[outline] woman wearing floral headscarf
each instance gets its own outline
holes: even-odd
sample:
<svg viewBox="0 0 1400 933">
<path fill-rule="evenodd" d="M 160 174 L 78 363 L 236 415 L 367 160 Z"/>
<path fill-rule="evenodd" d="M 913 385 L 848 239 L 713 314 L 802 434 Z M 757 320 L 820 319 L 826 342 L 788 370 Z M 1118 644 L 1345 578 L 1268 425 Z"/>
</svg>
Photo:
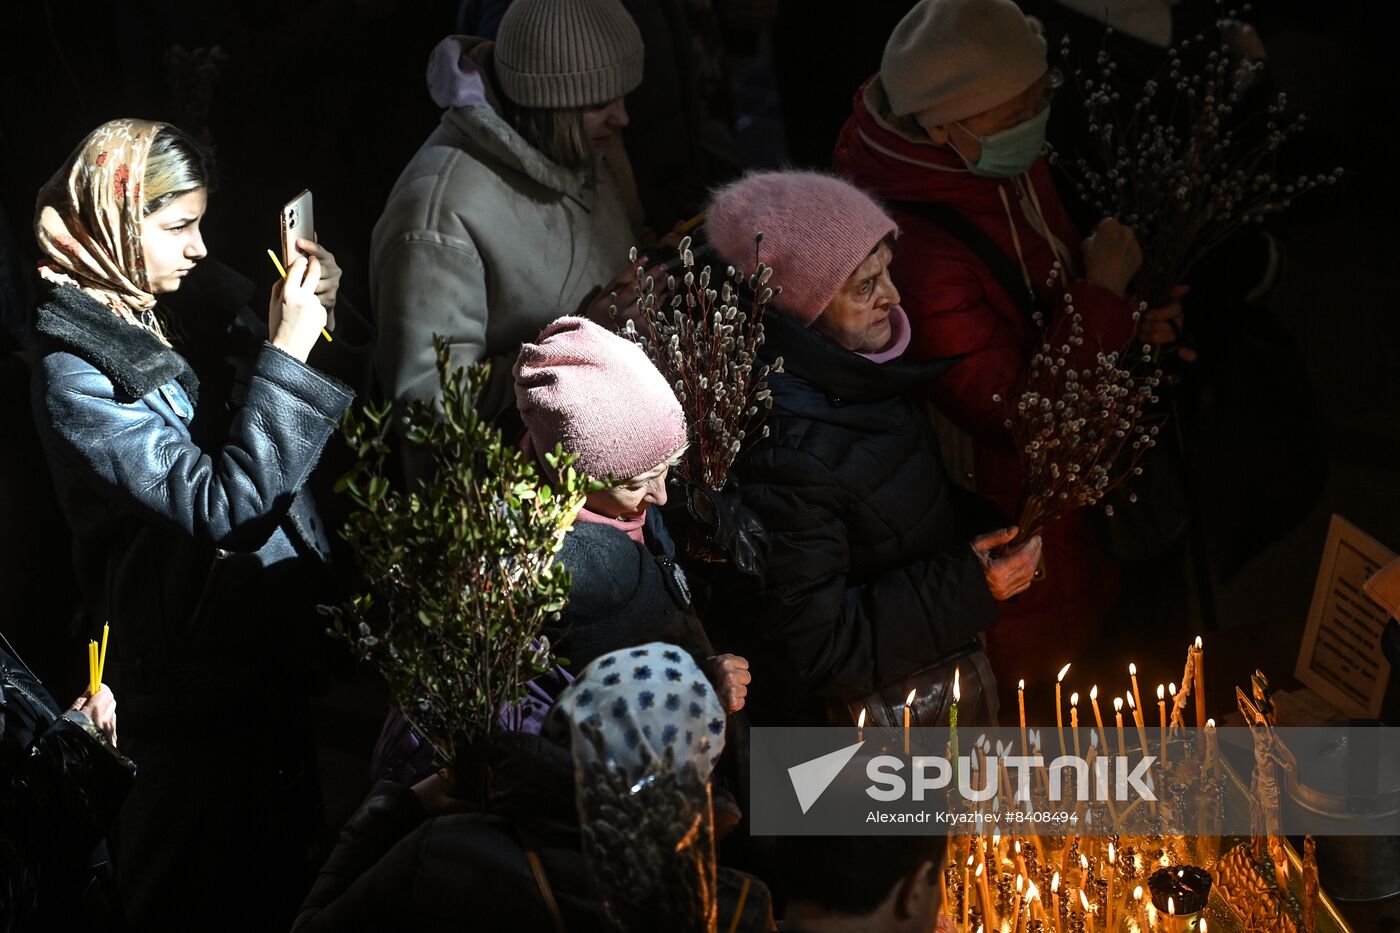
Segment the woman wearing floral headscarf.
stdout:
<svg viewBox="0 0 1400 933">
<path fill-rule="evenodd" d="M 118 887 L 133 929 L 185 928 L 196 918 L 201 928 L 264 929 L 287 923 L 305 879 L 305 842 L 314 823 L 300 651 L 320 628 L 311 612 L 329 544 L 304 484 L 353 394 L 306 363 L 334 299 L 333 257 L 311 242 L 273 292 L 265 342 L 219 442 L 199 446 L 190 433 L 200 422 L 198 381 L 188 361 L 171 347 L 161 303 L 207 253 L 199 230 L 212 174 L 207 157 L 194 141 L 173 126 L 137 120 L 115 120 L 91 133 L 39 194 L 35 224 L 45 285 L 34 320 L 40 341 L 32 394 L 35 417 L 61 505 L 73 532 L 75 569 L 93 627 L 112 626 L 105 678 L 123 698 L 123 750 L 141 769 L 112 836 Z"/>
</svg>

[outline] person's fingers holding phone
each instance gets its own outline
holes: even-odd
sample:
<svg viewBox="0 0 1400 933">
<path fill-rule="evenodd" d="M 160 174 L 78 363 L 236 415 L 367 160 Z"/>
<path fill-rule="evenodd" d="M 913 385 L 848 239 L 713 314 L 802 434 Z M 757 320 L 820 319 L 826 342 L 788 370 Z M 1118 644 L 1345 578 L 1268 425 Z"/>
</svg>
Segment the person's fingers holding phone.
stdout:
<svg viewBox="0 0 1400 933">
<path fill-rule="evenodd" d="M 298 250 L 310 257 L 316 258 L 321 266 L 321 275 L 315 293 L 329 311 L 334 308 L 343 272 L 333 254 L 316 240 L 304 238 L 297 238 L 296 243 Z"/>
<path fill-rule="evenodd" d="M 287 270 L 287 278 L 280 286 L 280 303 L 269 319 L 273 345 L 304 362 L 307 358 L 327 320 L 327 310 L 316 294 L 321 278 L 321 263 L 314 254 L 308 258 L 298 257 Z M 279 289 L 274 289 L 274 299 L 278 294 Z"/>
</svg>

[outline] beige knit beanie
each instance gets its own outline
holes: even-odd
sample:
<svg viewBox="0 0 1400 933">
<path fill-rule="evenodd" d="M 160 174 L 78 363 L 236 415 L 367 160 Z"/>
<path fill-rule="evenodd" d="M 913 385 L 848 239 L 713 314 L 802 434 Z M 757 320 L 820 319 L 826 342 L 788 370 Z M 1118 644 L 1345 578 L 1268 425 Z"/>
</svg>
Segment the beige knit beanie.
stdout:
<svg viewBox="0 0 1400 933">
<path fill-rule="evenodd" d="M 1038 22 L 1026 16 L 1012 0 L 920 0 L 895 28 L 886 45 L 879 74 L 895 116 L 913 116 L 923 126 L 936 126 L 980 114 L 1021 94 L 1047 71 L 1046 45 Z"/>
<path fill-rule="evenodd" d="M 639 29 L 618 0 L 514 0 L 500 23 L 494 54 L 497 78 L 505 95 L 517 105 L 538 108 L 575 108 L 602 104 L 631 92 L 641 81 L 643 65 L 643 46 Z"/>
</svg>

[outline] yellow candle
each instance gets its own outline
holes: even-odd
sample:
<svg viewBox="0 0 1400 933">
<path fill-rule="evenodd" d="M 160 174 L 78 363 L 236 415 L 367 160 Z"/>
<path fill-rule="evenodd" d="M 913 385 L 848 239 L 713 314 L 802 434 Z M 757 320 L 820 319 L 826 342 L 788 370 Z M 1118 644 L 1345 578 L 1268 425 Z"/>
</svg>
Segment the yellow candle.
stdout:
<svg viewBox="0 0 1400 933">
<path fill-rule="evenodd" d="M 1097 686 L 1091 687 L 1090 696 L 1090 700 L 1099 735 L 1099 744 L 1103 754 L 1108 755 L 1110 747 L 1107 741 L 1100 709 L 1097 703 Z"/>
<path fill-rule="evenodd" d="M 911 713 L 912 704 L 916 695 L 916 689 L 911 689 L 905 700 L 903 715 L 904 735 L 904 753 L 906 756 L 910 755 Z"/>
<path fill-rule="evenodd" d="M 1087 897 L 1082 887 L 1079 891 L 1079 896 L 1086 926 L 1088 933 L 1094 933 L 1095 927 L 1093 916 Z"/>
<path fill-rule="evenodd" d="M 1059 872 L 1055 872 L 1052 877 L 1051 885 L 1052 901 L 1052 911 L 1053 923 L 1056 933 L 1061 933 L 1060 905 L 1059 904 L 1058 889 L 1060 885 L 1060 876 Z"/>
<path fill-rule="evenodd" d="M 105 659 L 107 651 L 109 632 L 109 624 L 104 623 L 103 632 L 100 650 L 98 657 L 97 676 L 97 681 L 99 688 L 103 681 L 105 670 Z"/>
<path fill-rule="evenodd" d="M 1206 717 L 1204 656 L 1202 639 L 1198 636 L 1195 640 L 1194 649 L 1194 677 L 1196 698 L 1196 717 L 1198 727 L 1204 728 Z"/>
<path fill-rule="evenodd" d="M 1076 692 L 1071 695 L 1070 701 L 1071 727 L 1073 738 L 1074 751 L 1076 758 L 1081 757 L 1081 748 L 1078 733 L 1078 716 L 1077 711 L 1078 693 Z"/>
<path fill-rule="evenodd" d="M 1115 920 L 1115 906 L 1116 854 L 1114 845 L 1111 840 L 1108 844 L 1108 853 L 1107 858 L 1108 864 L 1107 911 L 1104 918 L 1105 931 L 1116 931 Z"/>
<path fill-rule="evenodd" d="M 1062 757 L 1065 753 L 1065 743 L 1063 733 L 1063 724 L 1061 690 L 1061 684 L 1071 666 L 1068 662 L 1058 673 L 1055 687 L 1056 703 L 1056 716 L 1059 745 L 1059 753 Z"/>
<path fill-rule="evenodd" d="M 1167 754 L 1167 736 L 1168 724 L 1165 699 L 1165 685 L 1159 684 L 1157 690 L 1160 720 L 1161 740 L 1161 764 L 1165 773 L 1168 759 Z"/>
<path fill-rule="evenodd" d="M 972 890 L 970 886 L 970 873 L 971 867 L 974 861 L 974 856 L 970 854 L 969 855 L 964 866 L 963 877 L 962 922 L 964 932 L 969 924 L 969 910 L 972 894 Z"/>
<path fill-rule="evenodd" d="M 1118 757 L 1125 757 L 1125 746 L 1124 729 L 1122 713 L 1123 702 L 1121 698 L 1114 697 L 1115 718 L 1118 742 Z"/>
<path fill-rule="evenodd" d="M 96 641 L 90 639 L 88 643 L 89 679 L 89 693 L 94 696 L 98 693 L 100 685 L 98 679 L 98 651 Z"/>
<path fill-rule="evenodd" d="M 1018 681 L 1018 703 L 1020 728 L 1021 750 L 1022 757 L 1029 754 L 1029 747 L 1027 737 L 1027 725 L 1025 709 L 1025 700 L 1024 696 L 1025 686 L 1024 678 Z"/>
<path fill-rule="evenodd" d="M 995 930 L 997 926 L 993 911 L 993 904 L 989 890 L 985 861 L 979 863 L 976 868 L 975 877 L 978 886 L 979 902 L 981 907 L 984 924 Z"/>
<path fill-rule="evenodd" d="M 1130 693 L 1124 697 L 1129 705 L 1135 727 L 1139 738 L 1141 753 L 1145 755 L 1149 752 L 1147 738 L 1145 732 L 1145 723 L 1142 711 Z"/>
<path fill-rule="evenodd" d="M 1129 669 L 1134 704 L 1134 708 L 1141 708 L 1141 700 L 1137 678 L 1137 671 L 1135 663 L 1130 662 Z"/>
</svg>

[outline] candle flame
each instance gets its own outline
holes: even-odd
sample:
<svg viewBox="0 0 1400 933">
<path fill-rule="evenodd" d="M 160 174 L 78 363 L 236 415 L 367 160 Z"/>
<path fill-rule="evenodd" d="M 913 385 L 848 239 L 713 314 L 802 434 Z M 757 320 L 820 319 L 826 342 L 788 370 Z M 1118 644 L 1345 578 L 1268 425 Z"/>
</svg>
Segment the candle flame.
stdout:
<svg viewBox="0 0 1400 933">
<path fill-rule="evenodd" d="M 1200 919 L 1199 929 L 1200 933 L 1208 933 L 1208 927 L 1206 918 L 1203 915 Z"/>
<path fill-rule="evenodd" d="M 1025 682 L 1023 678 L 1018 681 L 1018 690 L 1024 691 L 1025 687 Z"/>
<path fill-rule="evenodd" d="M 1039 900 L 1039 892 L 1037 887 L 1034 882 L 1028 881 L 1026 895 L 1027 900 Z"/>
<path fill-rule="evenodd" d="M 1079 694 L 1076 692 L 1071 694 L 1070 702 L 1072 707 L 1077 705 Z"/>
<path fill-rule="evenodd" d="M 1201 650 L 1203 647 L 1202 637 L 1197 636 L 1194 642 L 1194 646 L 1197 650 Z"/>
<path fill-rule="evenodd" d="M 1057 892 L 1060 885 L 1060 876 L 1058 872 L 1054 872 L 1051 883 L 1051 888 L 1052 894 Z"/>
<path fill-rule="evenodd" d="M 1128 666 L 1130 677 L 1135 677 L 1137 672 L 1135 663 L 1130 662 Z"/>
<path fill-rule="evenodd" d="M 1016 840 L 1014 843 L 1014 850 L 1017 855 L 1021 854 L 1022 848 L 1020 841 Z"/>
<path fill-rule="evenodd" d="M 1088 860 L 1086 855 L 1080 854 L 1080 865 L 1082 870 L 1087 871 L 1088 869 Z"/>
<path fill-rule="evenodd" d="M 1015 888 L 1018 895 L 1022 894 L 1024 890 L 1025 879 L 1024 876 L 1018 875 L 1016 879 Z"/>
<path fill-rule="evenodd" d="M 1084 912 L 1089 912 L 1089 903 L 1085 893 L 1081 888 L 1079 895 Z"/>
<path fill-rule="evenodd" d="M 969 854 L 966 864 L 969 869 L 974 864 L 975 858 L 974 854 Z"/>
<path fill-rule="evenodd" d="M 1133 893 L 1133 898 L 1140 901 L 1143 896 L 1143 888 L 1140 886 L 1136 886 Z"/>
<path fill-rule="evenodd" d="M 1169 896 L 1167 900 L 1167 913 L 1170 915 L 1175 915 L 1175 906 L 1173 898 Z"/>
<path fill-rule="evenodd" d="M 1215 720 L 1212 718 L 1208 719 L 1206 724 L 1207 728 L 1212 728 L 1212 729 L 1216 727 Z"/>
<path fill-rule="evenodd" d="M 867 709 L 862 707 L 858 720 L 858 728 L 862 728 L 865 724 L 867 716 Z"/>
<path fill-rule="evenodd" d="M 1115 855 L 1115 849 L 1114 844 L 1110 841 L 1108 845 L 1108 861 L 1110 865 L 1114 865 L 1116 860 Z"/>
<path fill-rule="evenodd" d="M 953 695 L 955 703 L 960 701 L 960 667 L 956 667 L 953 688 Z"/>
<path fill-rule="evenodd" d="M 1114 704 L 1115 712 L 1121 714 L 1123 706 L 1123 702 L 1121 698 L 1115 696 L 1114 700 Z"/>
<path fill-rule="evenodd" d="M 1128 705 L 1131 710 L 1135 710 L 1135 703 L 1132 696 L 1131 692 L 1124 694 L 1124 699 L 1126 700 Z"/>
<path fill-rule="evenodd" d="M 1062 682 L 1068 671 L 1070 670 L 1071 664 L 1067 662 L 1057 675 L 1057 682 Z"/>
<path fill-rule="evenodd" d="M 1157 696 L 1160 702 L 1165 699 L 1165 685 L 1159 684 L 1157 688 Z"/>
<path fill-rule="evenodd" d="M 985 867 L 985 863 L 979 863 L 976 867 L 976 869 L 974 873 L 974 877 L 980 880 L 984 872 Z"/>
<path fill-rule="evenodd" d="M 912 706 L 916 695 L 916 688 L 910 691 L 906 698 L 904 705 L 908 707 Z"/>
<path fill-rule="evenodd" d="M 1177 685 L 1174 683 L 1170 683 L 1168 688 L 1170 693 L 1174 698 L 1178 692 Z"/>
<path fill-rule="evenodd" d="M 1090 701 L 1096 701 L 1098 693 L 1097 689 L 1097 685 L 1092 685 L 1090 693 Z"/>
</svg>

